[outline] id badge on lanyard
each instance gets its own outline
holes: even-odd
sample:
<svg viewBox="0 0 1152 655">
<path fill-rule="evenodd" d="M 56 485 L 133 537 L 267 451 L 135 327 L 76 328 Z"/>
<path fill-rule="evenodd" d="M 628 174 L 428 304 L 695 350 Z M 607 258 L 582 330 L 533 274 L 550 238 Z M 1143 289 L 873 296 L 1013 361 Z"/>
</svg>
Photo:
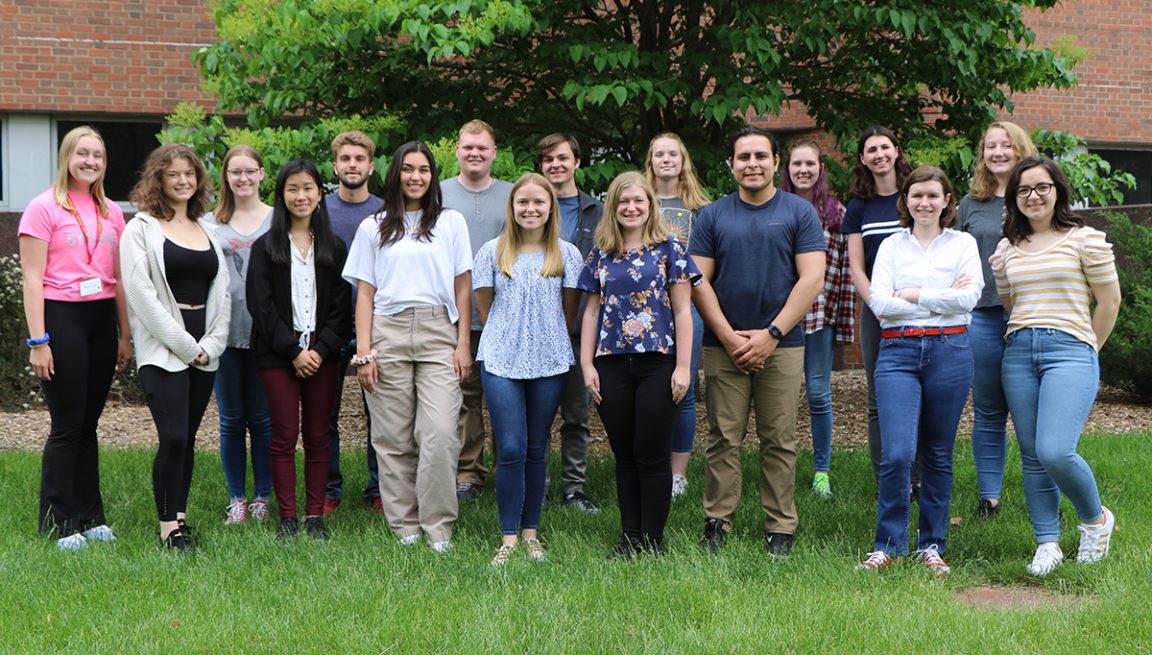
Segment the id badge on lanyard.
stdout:
<svg viewBox="0 0 1152 655">
<path fill-rule="evenodd" d="M 95 240 L 91 248 L 88 247 L 89 239 L 85 224 L 70 198 L 65 208 L 75 219 L 84 237 L 84 244 L 87 257 L 87 265 L 89 277 L 79 281 L 79 296 L 86 297 L 102 292 L 103 282 L 99 275 L 92 275 L 92 264 L 96 250 L 98 249 L 102 232 L 102 216 L 98 207 L 96 211 L 96 220 L 97 226 Z"/>
</svg>

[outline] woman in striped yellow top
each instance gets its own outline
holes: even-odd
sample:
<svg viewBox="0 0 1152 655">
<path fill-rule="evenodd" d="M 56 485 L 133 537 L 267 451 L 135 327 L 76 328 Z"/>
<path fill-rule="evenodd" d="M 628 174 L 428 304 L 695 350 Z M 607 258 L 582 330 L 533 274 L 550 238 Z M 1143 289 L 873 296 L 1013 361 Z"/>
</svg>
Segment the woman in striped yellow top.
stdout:
<svg viewBox="0 0 1152 655">
<path fill-rule="evenodd" d="M 1009 314 L 1002 378 L 1021 451 L 1024 492 L 1038 548 L 1028 570 L 1032 575 L 1047 575 L 1064 560 L 1059 544 L 1059 507 L 1061 491 L 1073 502 L 1081 522 L 1077 560 L 1088 564 L 1106 557 L 1116 519 L 1101 503 L 1098 488 L 1090 466 L 1075 450 L 1097 392 L 1099 375 L 1097 353 L 1113 329 L 1121 298 L 1113 253 L 1102 232 L 1088 227 L 1069 207 L 1070 186 L 1064 172 L 1052 161 L 1043 157 L 1027 157 L 1016 166 L 1006 188 L 1005 237 L 990 260 L 1002 302 Z"/>
</svg>

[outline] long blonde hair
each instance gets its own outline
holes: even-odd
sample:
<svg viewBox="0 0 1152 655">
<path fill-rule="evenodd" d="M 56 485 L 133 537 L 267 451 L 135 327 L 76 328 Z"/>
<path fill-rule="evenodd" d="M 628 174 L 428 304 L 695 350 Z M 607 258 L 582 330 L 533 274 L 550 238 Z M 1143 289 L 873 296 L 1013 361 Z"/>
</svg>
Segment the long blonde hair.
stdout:
<svg viewBox="0 0 1152 655">
<path fill-rule="evenodd" d="M 70 176 L 69 167 L 70 160 L 76 149 L 80 139 L 87 136 L 93 137 L 100 141 L 104 151 L 104 163 L 99 176 L 90 187 L 90 194 L 102 215 L 107 215 L 108 209 L 103 184 L 108 163 L 106 146 L 102 137 L 92 126 L 80 126 L 69 131 L 64 137 L 61 143 L 58 155 L 58 168 L 53 184 L 54 196 L 57 203 L 62 207 L 66 207 L 70 205 L 68 198 Z"/>
<path fill-rule="evenodd" d="M 648 182 L 654 187 L 656 183 L 652 160 L 655 142 L 660 139 L 671 139 L 677 143 L 682 159 L 682 167 L 678 177 L 677 195 L 683 203 L 686 209 L 695 211 L 708 204 L 712 201 L 703 190 L 696 173 L 689 154 L 682 140 L 677 134 L 670 132 L 665 132 L 656 135 L 650 142 L 645 159 L 645 175 Z"/>
<path fill-rule="evenodd" d="M 602 253 L 614 257 L 620 255 L 624 250 L 624 238 L 616 217 L 616 212 L 622 191 L 629 187 L 640 187 L 648 197 L 650 204 L 649 215 L 642 232 L 642 239 L 646 247 L 652 247 L 668 239 L 668 229 L 660 210 L 659 202 L 653 187 L 644 174 L 638 171 L 627 171 L 617 176 L 610 185 L 606 197 L 603 216 L 595 232 L 595 243 Z"/>
<path fill-rule="evenodd" d="M 984 162 L 983 153 L 984 142 L 989 131 L 993 129 L 1002 129 L 1006 133 L 1019 162 L 1026 158 L 1038 155 L 1038 151 L 1027 132 L 1017 124 L 1007 121 L 997 121 L 990 124 L 983 133 L 977 148 L 977 156 L 973 166 L 973 176 L 970 193 L 975 200 L 986 201 L 994 197 L 998 186 L 996 178 L 987 168 Z"/>
<path fill-rule="evenodd" d="M 516 193 L 525 186 L 534 185 L 545 191 L 549 198 L 550 207 L 544 227 L 544 262 L 540 272 L 541 277 L 562 277 L 564 273 L 564 265 L 560 242 L 560 218 L 557 196 L 551 184 L 540 174 L 530 172 L 523 174 L 514 185 L 509 195 L 505 227 L 496 244 L 496 261 L 498 270 L 511 279 L 514 266 L 523 242 L 523 228 L 514 220 L 514 205 Z"/>
</svg>

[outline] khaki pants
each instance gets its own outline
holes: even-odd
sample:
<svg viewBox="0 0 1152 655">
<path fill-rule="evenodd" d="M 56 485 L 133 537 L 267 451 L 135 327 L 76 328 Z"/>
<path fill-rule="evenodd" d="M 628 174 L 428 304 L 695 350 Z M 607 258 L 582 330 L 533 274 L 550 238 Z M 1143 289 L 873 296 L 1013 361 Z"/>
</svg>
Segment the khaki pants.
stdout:
<svg viewBox="0 0 1152 655">
<path fill-rule="evenodd" d="M 457 482 L 468 482 L 480 487 L 485 485 L 489 470 L 484 464 L 485 429 L 483 414 L 483 391 L 480 379 L 480 364 L 474 362 L 470 375 L 461 385 L 463 401 L 459 415 L 457 426 L 461 447 L 457 471 Z M 472 330 L 470 352 L 474 361 L 477 353 L 481 331 Z"/>
<path fill-rule="evenodd" d="M 445 307 L 408 309 L 391 316 L 374 316 L 371 345 L 377 352 L 379 379 L 374 394 L 365 394 L 371 417 L 372 443 L 379 463 L 380 491 L 385 515 L 391 529 L 399 537 L 425 532 L 431 542 L 450 540 L 458 509 L 455 488 L 456 467 L 460 449 L 456 423 L 461 403 L 460 386 L 454 371 L 453 358 L 457 340 L 456 327 L 450 322 Z"/>
<path fill-rule="evenodd" d="M 706 399 L 709 423 L 709 438 L 705 449 L 706 463 L 704 506 L 706 517 L 722 519 L 725 529 L 731 529 L 740 499 L 741 481 L 741 449 L 747 429 L 750 409 L 755 405 L 757 433 L 760 449 L 760 500 L 766 516 L 765 532 L 794 534 L 797 526 L 797 514 L 794 499 L 796 452 L 795 428 L 800 389 L 803 377 L 804 347 L 777 348 L 760 372 L 748 375 L 741 372 L 722 347 L 705 346 L 701 354 L 707 383 Z"/>
</svg>

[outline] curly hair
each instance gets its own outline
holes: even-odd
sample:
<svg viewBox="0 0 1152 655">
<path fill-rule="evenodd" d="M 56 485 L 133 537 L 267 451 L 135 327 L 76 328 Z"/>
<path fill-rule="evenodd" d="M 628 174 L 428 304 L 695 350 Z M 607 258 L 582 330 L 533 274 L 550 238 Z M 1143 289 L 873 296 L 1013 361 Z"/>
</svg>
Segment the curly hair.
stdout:
<svg viewBox="0 0 1152 655">
<path fill-rule="evenodd" d="M 186 145 L 173 143 L 162 145 L 150 153 L 140 174 L 140 178 L 130 193 L 130 199 L 143 211 L 158 219 L 171 220 L 175 214 L 174 209 L 170 206 L 164 193 L 164 174 L 176 159 L 186 160 L 193 167 L 196 177 L 196 191 L 187 204 L 187 217 L 191 220 L 197 220 L 207 212 L 210 202 L 212 191 L 211 181 L 200 159 L 192 149 Z"/>
</svg>

